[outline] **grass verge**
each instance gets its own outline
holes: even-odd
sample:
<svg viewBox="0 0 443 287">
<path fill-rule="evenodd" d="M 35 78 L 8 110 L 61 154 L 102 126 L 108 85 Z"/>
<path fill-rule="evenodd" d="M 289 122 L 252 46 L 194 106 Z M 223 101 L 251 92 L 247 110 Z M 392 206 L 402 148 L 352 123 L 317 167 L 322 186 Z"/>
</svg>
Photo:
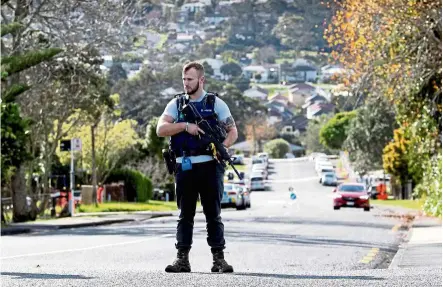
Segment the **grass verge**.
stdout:
<svg viewBox="0 0 443 287">
<path fill-rule="evenodd" d="M 371 204 L 383 206 L 392 206 L 406 208 L 417 210 L 422 210 L 422 208 L 424 201 L 422 200 L 371 200 Z"/>
<path fill-rule="evenodd" d="M 145 203 L 121 202 L 108 202 L 100 204 L 97 206 L 93 204 L 89 205 L 81 205 L 76 211 L 82 213 L 89 212 L 117 212 L 146 211 L 172 211 L 177 210 L 177 206 L 175 201 L 170 202 L 158 201 L 150 200 L 149 202 Z"/>
</svg>

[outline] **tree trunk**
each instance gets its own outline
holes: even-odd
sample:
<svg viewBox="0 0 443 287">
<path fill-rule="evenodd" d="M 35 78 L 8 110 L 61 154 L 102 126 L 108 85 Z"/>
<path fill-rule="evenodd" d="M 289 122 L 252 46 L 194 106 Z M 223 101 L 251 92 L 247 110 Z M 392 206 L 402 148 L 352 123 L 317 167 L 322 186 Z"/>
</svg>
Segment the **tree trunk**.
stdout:
<svg viewBox="0 0 443 287">
<path fill-rule="evenodd" d="M 22 164 L 16 171 L 12 177 L 11 183 L 12 191 L 13 213 L 13 222 L 24 222 L 30 219 L 29 211 L 27 205 L 27 198 L 25 174 L 25 164 Z"/>
<path fill-rule="evenodd" d="M 96 125 L 94 124 L 95 125 L 91 125 L 91 152 L 92 160 L 91 158 L 92 168 L 92 193 L 93 201 L 96 205 L 98 204 L 97 199 L 97 174 L 96 165 L 95 146 L 95 131 Z"/>
</svg>

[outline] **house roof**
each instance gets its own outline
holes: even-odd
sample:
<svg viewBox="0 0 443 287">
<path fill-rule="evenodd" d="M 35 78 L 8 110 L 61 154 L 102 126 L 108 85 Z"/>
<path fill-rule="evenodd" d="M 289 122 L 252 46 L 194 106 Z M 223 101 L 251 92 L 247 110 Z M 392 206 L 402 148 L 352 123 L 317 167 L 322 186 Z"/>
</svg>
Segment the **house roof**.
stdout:
<svg viewBox="0 0 443 287">
<path fill-rule="evenodd" d="M 277 94 L 271 97 L 270 100 L 270 101 L 277 100 L 288 102 L 289 100 L 288 98 L 284 96 L 279 93 L 277 93 Z"/>
<path fill-rule="evenodd" d="M 267 95 L 269 94 L 268 90 L 265 89 L 258 86 L 255 86 L 245 91 L 244 93 L 249 92 L 257 91 Z"/>
<path fill-rule="evenodd" d="M 291 92 L 296 91 L 311 91 L 316 89 L 316 87 L 311 85 L 307 83 L 296 83 L 298 84 L 294 84 L 290 86 L 289 87 L 289 88 Z"/>
<path fill-rule="evenodd" d="M 246 67 L 245 68 L 244 66 L 243 71 L 258 72 L 266 72 L 267 70 L 266 68 L 260 65 L 251 65 Z"/>
<path fill-rule="evenodd" d="M 291 118 L 280 123 L 281 128 L 282 127 L 287 126 L 293 126 L 291 127 L 295 130 L 306 131 L 307 126 L 309 121 L 304 115 L 296 115 Z"/>
<path fill-rule="evenodd" d="M 305 100 L 306 103 L 311 102 L 311 103 L 316 102 L 327 102 L 327 99 L 325 97 L 318 94 L 315 94 L 309 97 Z"/>
<path fill-rule="evenodd" d="M 320 113 L 321 112 L 331 112 L 335 109 L 335 105 L 334 104 L 326 103 L 314 103 L 309 107 L 311 110 L 312 111 L 312 115 L 316 115 Z"/>
</svg>

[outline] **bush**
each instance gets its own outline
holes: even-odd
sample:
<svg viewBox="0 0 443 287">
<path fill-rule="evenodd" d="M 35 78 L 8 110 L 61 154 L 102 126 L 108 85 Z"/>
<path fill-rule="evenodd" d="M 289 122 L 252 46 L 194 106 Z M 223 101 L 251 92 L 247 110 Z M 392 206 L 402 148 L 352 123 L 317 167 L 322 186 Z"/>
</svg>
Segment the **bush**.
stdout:
<svg viewBox="0 0 443 287">
<path fill-rule="evenodd" d="M 424 208 L 425 213 L 434 216 L 442 216 L 442 157 L 440 153 L 439 155 L 434 157 L 429 161 L 425 163 L 425 167 L 422 182 L 415 187 L 414 192 L 416 195 L 425 197 L 425 201 Z"/>
<path fill-rule="evenodd" d="M 130 200 L 135 196 L 138 202 L 146 202 L 152 198 L 153 186 L 151 180 L 138 171 L 129 169 L 115 169 L 110 175 L 106 181 L 106 183 L 124 181 L 125 189 L 127 193 L 128 200 Z"/>
<path fill-rule="evenodd" d="M 285 154 L 290 152 L 291 150 L 290 144 L 285 140 L 280 138 L 272 140 L 265 144 L 264 149 L 264 151 L 268 153 L 269 154 L 271 158 L 284 158 Z"/>
</svg>

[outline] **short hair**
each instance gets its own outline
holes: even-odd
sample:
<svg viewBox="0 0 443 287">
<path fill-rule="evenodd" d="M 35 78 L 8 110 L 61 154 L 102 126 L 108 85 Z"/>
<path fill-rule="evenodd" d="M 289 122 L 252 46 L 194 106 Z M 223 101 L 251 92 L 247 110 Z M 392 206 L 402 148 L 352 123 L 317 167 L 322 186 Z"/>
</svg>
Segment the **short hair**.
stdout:
<svg viewBox="0 0 443 287">
<path fill-rule="evenodd" d="M 183 74 L 192 68 L 193 68 L 199 73 L 200 77 L 204 76 L 205 74 L 204 68 L 203 65 L 198 62 L 193 61 L 195 62 L 190 62 L 184 65 L 183 70 Z"/>
</svg>

